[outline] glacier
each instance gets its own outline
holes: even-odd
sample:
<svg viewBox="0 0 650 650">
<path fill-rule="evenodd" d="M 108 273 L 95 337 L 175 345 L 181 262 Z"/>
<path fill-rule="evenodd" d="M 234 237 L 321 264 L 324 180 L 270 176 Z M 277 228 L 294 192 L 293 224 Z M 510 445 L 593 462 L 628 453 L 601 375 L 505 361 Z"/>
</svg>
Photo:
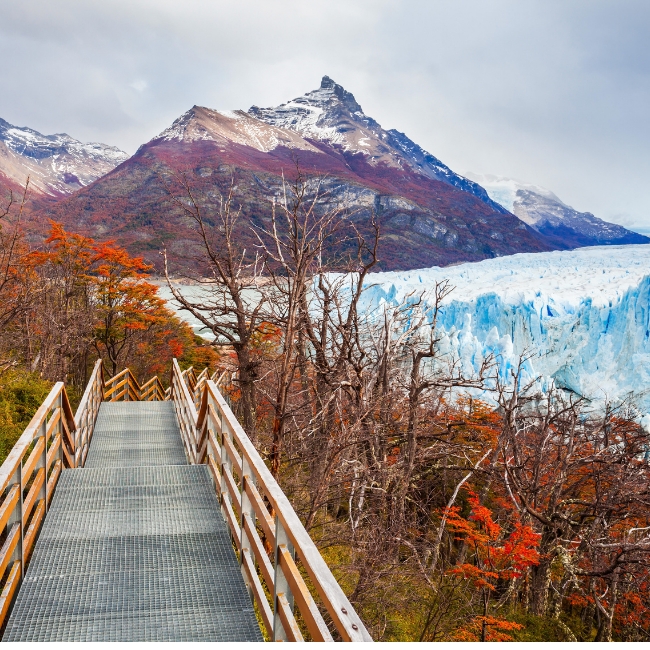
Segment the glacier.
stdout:
<svg viewBox="0 0 650 650">
<path fill-rule="evenodd" d="M 368 276 L 364 308 L 369 314 L 423 293 L 429 300 L 436 282 L 448 280 L 455 289 L 442 305 L 439 316 L 441 347 L 450 358 L 458 359 L 465 373 L 476 372 L 487 355 L 494 355 L 499 374 L 506 380 L 522 355 L 530 356 L 522 368 L 522 383 L 539 377 L 544 389 L 552 383 L 592 400 L 595 404 L 616 403 L 631 396 L 642 415 L 650 413 L 650 246 L 646 245 L 600 246 L 570 251 L 520 254 L 448 267 L 437 267 L 405 272 L 376 273 Z"/>
</svg>

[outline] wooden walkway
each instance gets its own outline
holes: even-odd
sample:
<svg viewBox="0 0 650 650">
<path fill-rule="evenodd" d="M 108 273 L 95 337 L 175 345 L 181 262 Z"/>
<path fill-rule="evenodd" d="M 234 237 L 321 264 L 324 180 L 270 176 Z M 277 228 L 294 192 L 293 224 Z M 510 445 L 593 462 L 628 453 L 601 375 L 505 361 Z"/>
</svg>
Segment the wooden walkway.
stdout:
<svg viewBox="0 0 650 650">
<path fill-rule="evenodd" d="M 102 402 L 84 468 L 63 470 L 4 634 L 3 641 L 261 641 L 262 637 L 207 465 L 188 465 L 172 401 L 156 402 Z"/>
<path fill-rule="evenodd" d="M 128 368 L 105 381 L 101 358 L 95 364 L 79 406 L 73 414 L 63 382 L 55 384 L 0 467 L 0 624 L 4 641 L 220 641 L 303 640 L 368 642 L 373 641 L 288 499 L 232 411 L 219 386 L 228 391 L 233 378 L 226 369 L 212 375 L 205 368 L 198 376 L 191 367 L 182 371 L 174 358 L 168 389 L 156 376 L 141 385 Z"/>
</svg>

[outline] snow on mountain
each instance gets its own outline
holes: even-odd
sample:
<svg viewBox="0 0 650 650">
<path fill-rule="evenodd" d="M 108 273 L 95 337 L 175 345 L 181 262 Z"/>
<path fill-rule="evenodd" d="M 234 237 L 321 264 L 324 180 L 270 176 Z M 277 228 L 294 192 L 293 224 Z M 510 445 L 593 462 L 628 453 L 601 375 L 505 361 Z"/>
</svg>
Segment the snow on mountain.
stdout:
<svg viewBox="0 0 650 650">
<path fill-rule="evenodd" d="M 635 392 L 637 405 L 650 414 L 650 244 L 586 248 L 572 251 L 524 254 L 443 268 L 436 267 L 414 271 L 373 274 L 369 279 L 365 306 L 369 313 L 383 305 L 395 305 L 410 295 L 430 291 L 437 281 L 448 279 L 455 289 L 442 308 L 440 323 L 444 333 L 442 345 L 449 358 L 458 358 L 467 372 L 476 371 L 484 358 L 491 354 L 496 356 L 501 377 L 507 378 L 522 354 L 532 355 L 524 367 L 524 382 L 540 376 L 545 387 L 553 380 L 558 385 L 601 403 L 605 400 L 620 400 Z"/>
<path fill-rule="evenodd" d="M 492 201 L 484 189 L 476 183 L 455 173 L 439 160 L 412 141 L 404 134 L 396 130 L 385 130 L 372 118 L 366 115 L 352 94 L 325 75 L 319 88 L 279 106 L 269 108 L 251 107 L 248 113 L 257 119 L 277 127 L 299 133 L 305 138 L 324 142 L 339 147 L 346 153 L 355 154 L 359 153 L 369 158 L 370 164 L 378 165 L 382 163 L 389 167 L 402 169 L 407 167 L 427 177 L 447 183 L 472 194 L 489 204 L 499 212 L 504 212 L 503 208 Z"/>
<path fill-rule="evenodd" d="M 0 118 L 0 172 L 21 186 L 30 175 L 30 186 L 41 193 L 51 195 L 69 194 L 106 174 L 130 156 L 116 147 L 98 143 L 83 143 L 65 134 L 44 135 L 28 127 L 16 127 Z"/>
<path fill-rule="evenodd" d="M 467 174 L 468 176 L 483 186 L 491 198 L 539 232 L 548 236 L 559 236 L 571 247 L 577 246 L 648 243 L 650 239 L 642 235 L 630 231 L 619 225 L 604 221 L 589 213 L 581 213 L 564 203 L 552 192 L 544 188 L 507 178 L 490 175 Z"/>
<path fill-rule="evenodd" d="M 153 140 L 176 140 L 188 143 L 200 141 L 212 141 L 225 147 L 232 143 L 248 146 L 263 152 L 269 152 L 280 146 L 318 152 L 316 148 L 297 134 L 265 123 L 258 120 L 241 110 L 229 111 L 221 111 L 195 106 L 175 120 L 171 126 Z"/>
</svg>

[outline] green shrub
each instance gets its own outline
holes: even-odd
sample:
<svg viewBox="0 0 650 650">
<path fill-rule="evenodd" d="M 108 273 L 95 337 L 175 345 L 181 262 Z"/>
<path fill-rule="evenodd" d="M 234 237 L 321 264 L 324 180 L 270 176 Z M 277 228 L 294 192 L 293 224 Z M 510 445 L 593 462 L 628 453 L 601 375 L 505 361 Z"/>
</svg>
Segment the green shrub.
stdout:
<svg viewBox="0 0 650 650">
<path fill-rule="evenodd" d="M 42 379 L 36 374 L 18 370 L 12 370 L 0 376 L 0 464 L 4 461 L 12 448 L 51 389 L 52 384 Z"/>
</svg>

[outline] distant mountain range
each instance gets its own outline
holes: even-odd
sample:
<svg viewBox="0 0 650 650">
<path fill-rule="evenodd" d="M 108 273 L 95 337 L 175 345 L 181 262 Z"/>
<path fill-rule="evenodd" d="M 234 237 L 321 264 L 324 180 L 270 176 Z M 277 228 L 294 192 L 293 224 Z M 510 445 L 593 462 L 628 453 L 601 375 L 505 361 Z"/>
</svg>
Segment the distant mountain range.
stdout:
<svg viewBox="0 0 650 650">
<path fill-rule="evenodd" d="M 581 213 L 564 203 L 552 192 L 542 187 L 503 177 L 489 175 L 467 174 L 470 178 L 479 183 L 484 187 L 491 198 L 540 233 L 545 235 L 560 248 L 573 248 L 597 245 L 643 244 L 650 243 L 649 238 L 618 225 L 604 221 L 587 212 Z"/>
<path fill-rule="evenodd" d="M 118 165 L 128 159 L 129 155 L 115 147 L 99 143 L 83 143 L 65 134 L 43 135 L 31 128 L 14 126 L 0 118 L 0 171 L 8 180 L 22 186 L 29 175 L 31 187 L 39 193 L 55 197 L 67 195 L 85 186 L 108 173 Z"/>
<path fill-rule="evenodd" d="M 201 250 L 193 226 L 170 200 L 166 188 L 175 173 L 185 172 L 190 179 L 208 222 L 213 222 L 219 198 L 234 180 L 242 210 L 241 246 L 252 252 L 255 243 L 246 224 L 268 224 L 272 197 L 279 195 L 283 174 L 291 178 L 297 161 L 304 173 L 321 175 L 332 199 L 347 204 L 356 227 L 367 232 L 373 213 L 380 224 L 379 268 L 386 270 L 410 269 L 482 259 L 518 253 L 570 248 L 594 243 L 599 232 L 609 232 L 602 243 L 622 243 L 631 236 L 647 239 L 589 215 L 572 216 L 556 217 L 534 217 L 532 206 L 523 214 L 524 194 L 509 204 L 488 186 L 459 175 L 397 130 L 385 130 L 362 110 L 352 94 L 325 76 L 318 89 L 272 109 L 253 106 L 249 111 L 220 111 L 195 106 L 130 157 L 109 145 L 83 144 L 65 135 L 46 136 L 0 121 L 0 152 L 12 164 L 0 162 L 5 181 L 20 183 L 29 172 L 34 186 L 44 199 L 36 210 L 37 222 L 52 218 L 97 238 L 112 238 L 154 263 L 159 263 L 159 251 L 164 245 L 180 271 L 186 266 L 200 271 L 192 257 Z M 594 221 L 587 233 L 587 216 Z M 546 209 L 538 199 L 539 211 Z"/>
</svg>

